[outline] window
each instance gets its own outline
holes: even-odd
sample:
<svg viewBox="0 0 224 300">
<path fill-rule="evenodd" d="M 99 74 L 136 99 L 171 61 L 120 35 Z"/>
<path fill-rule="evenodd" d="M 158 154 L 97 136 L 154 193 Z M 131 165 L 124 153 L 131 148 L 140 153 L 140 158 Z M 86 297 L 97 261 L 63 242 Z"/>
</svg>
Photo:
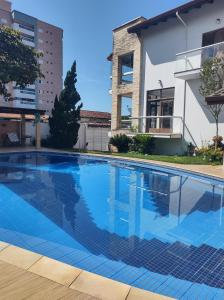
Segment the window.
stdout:
<svg viewBox="0 0 224 300">
<path fill-rule="evenodd" d="M 38 31 L 39 33 L 43 33 L 43 29 L 41 28 L 39 28 Z"/>
<path fill-rule="evenodd" d="M 35 89 L 29 88 L 24 88 L 24 89 L 17 86 L 16 87 L 15 85 L 14 90 L 20 90 L 20 93 L 25 94 L 35 95 L 36 94 Z"/>
<path fill-rule="evenodd" d="M 134 55 L 133 53 L 129 53 L 129 54 L 122 55 L 119 59 L 120 71 L 120 83 L 123 84 L 128 84 L 133 82 L 133 61 Z"/>
<path fill-rule="evenodd" d="M 34 99 L 30 99 L 18 97 L 14 97 L 16 98 L 13 98 L 13 100 L 18 100 L 23 104 L 34 104 L 35 102 L 35 100 Z"/>
<path fill-rule="evenodd" d="M 30 25 L 23 24 L 19 24 L 19 26 L 20 28 L 34 32 L 34 26 Z"/>
<path fill-rule="evenodd" d="M 120 127 L 124 129 L 127 128 L 131 128 L 131 122 L 130 118 L 132 115 L 132 98 L 130 97 L 126 97 L 122 96 L 120 99 L 121 111 L 121 122 Z"/>
<path fill-rule="evenodd" d="M 1 18 L 0 21 L 0 23 L 5 24 L 9 23 L 8 22 L 5 18 Z"/>
<path fill-rule="evenodd" d="M 27 35 L 21 34 L 22 39 L 27 41 L 35 43 L 34 42 L 34 37 Z"/>
<path fill-rule="evenodd" d="M 204 47 L 206 47 L 202 49 L 202 54 L 201 63 L 203 66 L 203 63 L 209 59 L 216 57 L 223 57 L 224 49 L 224 28 L 221 29 L 206 33 L 203 34 L 202 45 Z"/>
<path fill-rule="evenodd" d="M 222 42 L 224 42 L 224 28 L 221 29 L 209 32 L 203 34 L 202 43 L 202 47 L 208 46 L 211 45 Z"/>
<path fill-rule="evenodd" d="M 171 130 L 172 124 L 172 118 L 169 117 L 173 115 L 173 107 L 174 93 L 175 89 L 173 88 L 167 88 L 163 89 L 153 90 L 147 92 L 147 116 L 154 117 L 155 115 L 155 118 L 151 118 L 147 119 L 146 125 L 147 131 L 159 132 L 162 128 L 164 132 L 165 131 L 169 132 Z M 169 116 L 166 118 L 157 118 L 159 117 L 163 117 L 165 116 Z"/>
</svg>

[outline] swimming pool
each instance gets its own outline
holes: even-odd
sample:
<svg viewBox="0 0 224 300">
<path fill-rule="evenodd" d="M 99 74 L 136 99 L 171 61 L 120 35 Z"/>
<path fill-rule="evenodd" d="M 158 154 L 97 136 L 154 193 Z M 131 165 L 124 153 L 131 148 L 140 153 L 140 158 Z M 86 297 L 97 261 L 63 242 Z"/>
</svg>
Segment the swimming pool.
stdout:
<svg viewBox="0 0 224 300">
<path fill-rule="evenodd" d="M 141 288 L 180 299 L 224 299 L 224 184 L 213 178 L 204 177 L 176 170 L 106 158 L 96 158 L 89 156 L 31 152 L 5 155 L 0 155 L 0 240 L 31 250 L 91 272 Z"/>
</svg>

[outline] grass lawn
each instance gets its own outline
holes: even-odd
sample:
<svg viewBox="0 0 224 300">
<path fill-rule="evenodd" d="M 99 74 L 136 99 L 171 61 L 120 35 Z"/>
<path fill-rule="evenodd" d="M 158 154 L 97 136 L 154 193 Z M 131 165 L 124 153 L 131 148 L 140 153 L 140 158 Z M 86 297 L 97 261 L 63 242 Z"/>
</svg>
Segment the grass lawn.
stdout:
<svg viewBox="0 0 224 300">
<path fill-rule="evenodd" d="M 203 159 L 203 157 L 199 156 L 195 157 L 185 156 L 178 156 L 158 155 L 146 155 L 134 152 L 122 153 L 115 153 L 96 151 L 89 151 L 85 153 L 87 153 L 91 154 L 91 153 L 95 154 L 110 155 L 115 156 L 135 158 L 146 159 L 155 161 L 159 161 L 172 163 L 183 164 L 202 165 L 221 165 L 221 163 L 217 162 L 210 162 Z"/>
</svg>

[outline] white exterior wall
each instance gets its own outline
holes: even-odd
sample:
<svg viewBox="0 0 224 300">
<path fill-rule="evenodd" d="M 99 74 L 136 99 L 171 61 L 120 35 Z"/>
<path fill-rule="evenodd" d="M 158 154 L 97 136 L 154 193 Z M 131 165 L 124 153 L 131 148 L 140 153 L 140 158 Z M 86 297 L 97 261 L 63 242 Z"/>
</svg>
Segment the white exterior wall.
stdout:
<svg viewBox="0 0 224 300">
<path fill-rule="evenodd" d="M 176 54 L 182 52 L 202 47 L 202 37 L 203 33 L 209 32 L 220 28 L 224 28 L 224 0 L 215 0 L 213 4 L 205 4 L 199 9 L 194 9 L 187 14 L 181 16 L 188 25 L 188 34 L 187 47 L 186 49 L 185 29 L 182 23 L 175 18 L 169 19 L 164 23 L 160 23 L 156 26 L 153 26 L 146 30 L 142 31 L 143 38 L 142 57 L 143 62 L 142 75 L 141 98 L 141 115 L 146 115 L 146 94 L 148 90 L 160 89 L 159 79 L 161 81 L 164 88 L 175 87 L 174 112 L 174 116 L 184 116 L 184 80 L 180 79 L 175 79 L 174 74 L 176 67 Z M 200 147 L 205 140 L 208 141 L 215 135 L 215 126 L 214 121 L 207 109 L 204 98 L 199 93 L 200 79 L 187 80 L 186 93 L 186 102 L 185 121 L 187 126 L 197 145 Z M 220 135 L 224 135 L 224 117 L 220 125 Z M 187 143 L 192 141 L 188 134 L 185 130 Z M 174 125 L 177 131 L 181 125 L 174 121 Z M 221 24 L 216 23 L 217 18 L 221 18 Z"/>
<path fill-rule="evenodd" d="M 35 139 L 35 135 L 36 135 L 34 122 L 26 122 L 25 133 L 27 136 L 31 136 L 31 140 Z M 49 135 L 49 127 L 48 123 L 41 123 L 41 139 L 46 139 Z M 30 140 L 26 141 L 29 142 L 29 141 Z"/>
</svg>

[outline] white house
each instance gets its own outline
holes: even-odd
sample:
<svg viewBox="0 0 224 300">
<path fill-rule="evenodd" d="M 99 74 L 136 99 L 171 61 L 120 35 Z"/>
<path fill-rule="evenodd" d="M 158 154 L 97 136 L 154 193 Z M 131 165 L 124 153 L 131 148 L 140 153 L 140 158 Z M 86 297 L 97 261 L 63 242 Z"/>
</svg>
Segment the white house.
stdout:
<svg viewBox="0 0 224 300">
<path fill-rule="evenodd" d="M 137 132 L 148 133 L 156 137 L 157 150 L 161 153 L 182 153 L 186 150 L 187 144 L 191 143 L 198 147 L 207 144 L 215 134 L 215 121 L 210 113 L 206 102 L 199 92 L 201 84 L 200 73 L 203 62 L 207 59 L 224 53 L 224 0 L 195 0 L 148 20 L 142 17 L 136 19 L 113 30 L 113 52 L 108 58 L 113 63 L 112 74 L 112 134 L 123 132 L 130 134 Z M 220 135 L 224 136 L 224 113 L 220 119 Z M 130 113 L 125 113 L 127 101 Z"/>
</svg>

